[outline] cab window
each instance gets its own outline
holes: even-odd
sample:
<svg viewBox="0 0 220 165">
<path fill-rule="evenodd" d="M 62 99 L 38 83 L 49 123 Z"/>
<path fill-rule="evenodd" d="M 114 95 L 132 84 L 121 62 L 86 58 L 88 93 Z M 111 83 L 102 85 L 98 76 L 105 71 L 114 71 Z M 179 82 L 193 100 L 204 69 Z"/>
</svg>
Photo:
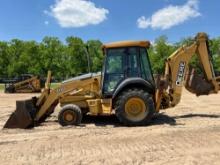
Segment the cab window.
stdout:
<svg viewBox="0 0 220 165">
<path fill-rule="evenodd" d="M 148 56 L 147 52 L 145 48 L 140 48 L 140 57 L 141 73 L 141 77 L 146 80 L 153 81 L 152 70 L 151 72 L 151 67 Z"/>
<path fill-rule="evenodd" d="M 125 48 L 121 48 L 119 49 L 111 49 L 107 50 L 107 54 L 105 70 L 104 83 L 104 93 L 111 93 L 115 88 L 118 83 L 124 79 L 124 71 L 125 57 L 126 53 Z"/>
</svg>

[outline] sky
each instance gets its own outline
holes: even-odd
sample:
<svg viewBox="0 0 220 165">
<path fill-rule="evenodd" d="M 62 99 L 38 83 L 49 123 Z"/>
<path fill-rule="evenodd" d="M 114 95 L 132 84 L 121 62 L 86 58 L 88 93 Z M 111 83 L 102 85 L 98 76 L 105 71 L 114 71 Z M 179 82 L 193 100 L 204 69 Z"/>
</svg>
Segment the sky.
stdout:
<svg viewBox="0 0 220 165">
<path fill-rule="evenodd" d="M 220 23 L 219 18 L 220 0 L 132 0 L 53 0 L 0 0 L 0 40 L 8 41 L 14 38 L 17 38 L 23 40 L 35 40 L 39 42 L 46 36 L 54 36 L 60 38 L 63 42 L 67 36 L 76 36 L 81 38 L 85 41 L 92 39 L 98 39 L 105 43 L 109 42 L 125 40 L 149 40 L 153 42 L 155 39 L 162 35 L 166 35 L 171 43 L 176 42 L 185 37 L 193 36 L 198 32 L 207 32 L 211 38 L 220 36 Z"/>
</svg>

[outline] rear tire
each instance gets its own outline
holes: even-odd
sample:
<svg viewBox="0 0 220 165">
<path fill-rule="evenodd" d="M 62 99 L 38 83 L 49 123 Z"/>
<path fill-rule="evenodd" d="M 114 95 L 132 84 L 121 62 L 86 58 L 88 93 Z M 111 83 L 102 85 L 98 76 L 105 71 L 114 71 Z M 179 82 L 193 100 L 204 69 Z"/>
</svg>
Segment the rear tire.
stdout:
<svg viewBox="0 0 220 165">
<path fill-rule="evenodd" d="M 76 105 L 70 104 L 71 105 L 66 105 L 63 107 L 59 113 L 58 117 L 58 121 L 61 126 L 75 125 L 79 125 L 81 123 L 82 119 L 82 113 L 80 108 Z"/>
<path fill-rule="evenodd" d="M 155 112 L 155 109 L 153 100 L 151 96 L 145 91 L 141 89 L 132 88 L 134 89 L 130 89 L 123 92 L 117 97 L 116 102 L 115 108 L 117 118 L 125 125 L 130 126 L 138 126 L 147 125 L 150 121 Z"/>
</svg>

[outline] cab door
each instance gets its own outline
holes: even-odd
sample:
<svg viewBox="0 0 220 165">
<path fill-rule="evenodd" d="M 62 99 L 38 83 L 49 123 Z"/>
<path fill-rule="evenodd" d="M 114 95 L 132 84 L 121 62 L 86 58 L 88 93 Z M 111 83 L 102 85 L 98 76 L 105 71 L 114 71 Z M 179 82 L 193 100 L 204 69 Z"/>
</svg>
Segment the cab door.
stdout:
<svg viewBox="0 0 220 165">
<path fill-rule="evenodd" d="M 114 49 L 108 49 L 105 61 L 105 66 L 102 74 L 103 78 L 103 80 L 102 91 L 105 96 L 110 96 L 113 92 L 119 82 L 120 83 L 123 79 L 124 81 L 126 71 L 125 68 L 126 70 L 125 64 L 126 66 L 126 48 L 116 48 Z"/>
</svg>

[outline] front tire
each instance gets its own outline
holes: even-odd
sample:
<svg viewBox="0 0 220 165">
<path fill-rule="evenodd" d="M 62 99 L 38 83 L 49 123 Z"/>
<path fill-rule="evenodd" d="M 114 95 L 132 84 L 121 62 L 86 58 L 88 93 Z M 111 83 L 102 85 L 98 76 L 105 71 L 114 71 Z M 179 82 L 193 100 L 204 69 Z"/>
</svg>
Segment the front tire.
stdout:
<svg viewBox="0 0 220 165">
<path fill-rule="evenodd" d="M 154 103 L 152 98 L 150 94 L 145 91 L 141 89 L 139 89 L 133 88 L 135 89 L 130 89 L 123 92 L 117 97 L 116 102 L 116 115 L 119 120 L 125 125 L 130 126 L 138 126 L 147 125 L 150 121 L 155 111 Z"/>
<path fill-rule="evenodd" d="M 82 119 L 82 113 L 80 108 L 76 105 L 70 104 L 71 105 L 67 105 L 63 107 L 59 113 L 58 117 L 58 121 L 61 126 L 75 125 L 79 125 L 81 123 Z"/>
</svg>

